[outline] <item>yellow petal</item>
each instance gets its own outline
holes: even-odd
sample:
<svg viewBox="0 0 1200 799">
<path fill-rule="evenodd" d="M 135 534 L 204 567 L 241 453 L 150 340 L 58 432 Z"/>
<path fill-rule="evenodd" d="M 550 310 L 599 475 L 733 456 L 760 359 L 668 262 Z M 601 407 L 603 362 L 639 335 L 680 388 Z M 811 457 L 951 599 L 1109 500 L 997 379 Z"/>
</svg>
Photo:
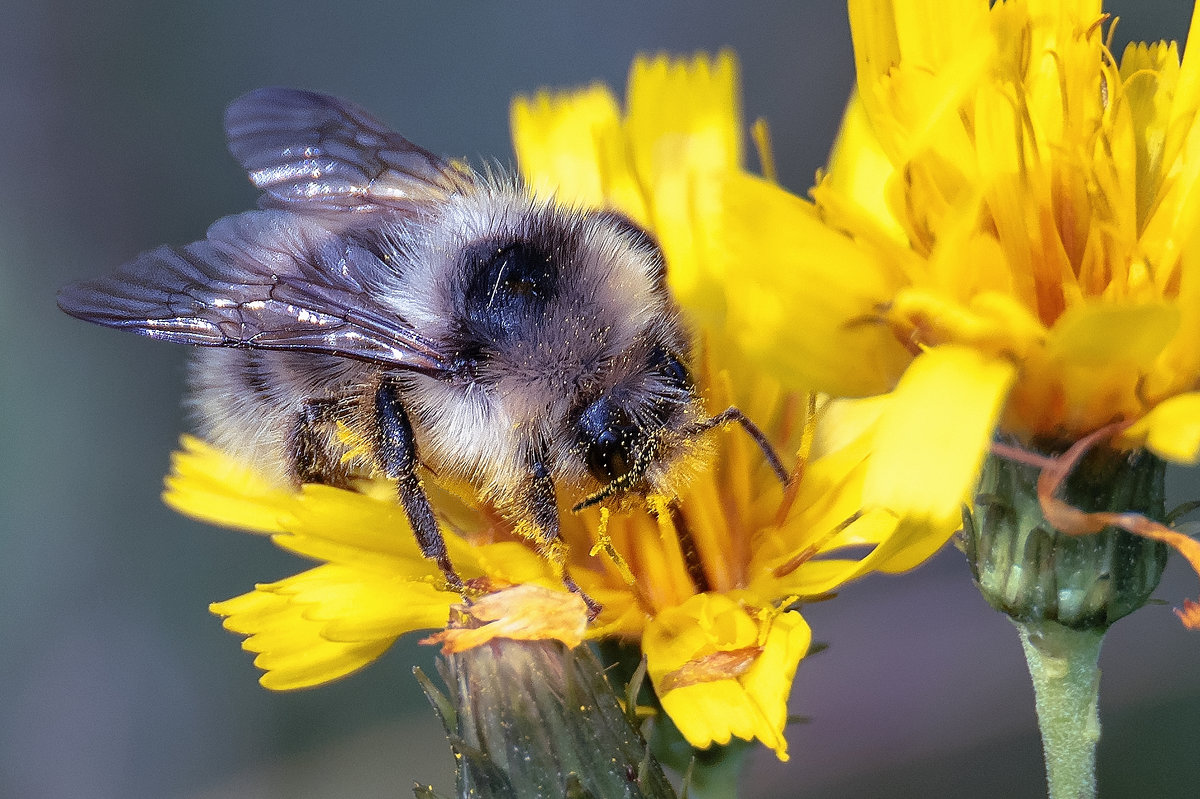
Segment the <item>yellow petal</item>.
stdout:
<svg viewBox="0 0 1200 799">
<path fill-rule="evenodd" d="M 936 524 L 910 517 L 899 519 L 886 539 L 866 558 L 860 562 L 855 573 L 845 576 L 846 580 L 875 571 L 886 573 L 901 573 L 919 566 L 935 554 L 958 529 L 961 515 L 958 520 L 943 519 Z"/>
<path fill-rule="evenodd" d="M 847 4 L 856 61 L 856 72 L 859 82 L 870 84 L 888 74 L 901 60 L 901 49 L 895 21 L 895 8 L 892 2 L 873 0 L 852 0 Z M 873 94 L 873 85 L 868 85 L 867 92 Z"/>
<path fill-rule="evenodd" d="M 556 198 L 565 204 L 589 207 L 603 207 L 610 192 L 630 183 L 629 170 L 619 146 L 621 140 L 620 117 L 617 101 L 605 86 L 595 85 L 587 89 L 567 94 L 539 93 L 532 98 L 516 97 L 510 111 L 513 142 L 522 175 L 529 186 L 539 195 Z"/>
<path fill-rule="evenodd" d="M 816 389 L 843 396 L 858 396 L 888 391 L 911 357 L 880 318 L 880 308 L 895 291 L 898 278 L 893 270 L 845 236 L 826 226 L 811 205 L 766 182 L 748 176 L 730 177 L 725 189 L 725 211 L 715 222 L 716 250 L 724 260 L 725 297 L 729 307 L 728 325 L 746 354 L 761 370 L 776 373 L 786 388 L 794 390 Z"/>
<path fill-rule="evenodd" d="M 883 4 L 892 6 L 898 44 L 906 64 L 918 69 L 936 70 L 945 68 L 967 44 L 986 31 L 988 20 L 988 3 L 983 0 L 968 0 L 960 2 L 947 3 L 942 0 L 905 0 L 898 2 L 890 1 Z"/>
<path fill-rule="evenodd" d="M 817 597 L 838 589 L 841 585 L 886 563 L 908 539 L 897 540 L 908 531 L 902 530 L 901 521 L 892 513 L 879 508 L 865 512 L 835 536 L 817 553 L 801 552 L 797 558 L 776 561 L 751 584 L 750 589 L 755 595 Z M 926 534 L 932 554 L 945 540 L 949 532 L 939 538 Z M 856 550 L 862 550 L 858 557 L 850 557 Z"/>
<path fill-rule="evenodd" d="M 301 640 L 287 655 L 276 658 L 266 654 L 255 657 L 255 665 L 265 672 L 260 679 L 260 684 L 267 689 L 279 691 L 301 689 L 324 684 L 352 673 L 368 665 L 380 657 L 390 646 L 393 641 L 350 644 Z"/>
<path fill-rule="evenodd" d="M 1169 163 L 1176 159 L 1188 133 L 1196 128 L 1196 114 L 1200 107 L 1200 54 L 1195 46 L 1184 48 L 1184 54 L 1174 89 L 1170 124 L 1169 128 L 1173 135 L 1169 136 L 1166 145 L 1165 160 Z M 1193 44 L 1200 41 L 1200 5 L 1194 5 L 1193 11 L 1186 42 Z"/>
<path fill-rule="evenodd" d="M 287 509 L 295 494 L 294 489 L 267 480 L 254 470 L 222 453 L 194 436 L 185 435 L 180 438 L 180 449 L 172 454 L 172 472 L 167 476 L 163 502 L 182 514 L 213 524 L 263 533 L 283 531 L 280 520 L 287 515 Z"/>
<path fill-rule="evenodd" d="M 661 188 L 668 188 L 660 182 L 668 176 L 685 177 L 695 173 L 722 172 L 738 169 L 742 161 L 741 145 L 743 134 L 739 104 L 738 67 L 734 54 L 726 49 L 713 58 L 702 54 L 689 61 L 660 56 L 636 58 L 630 72 L 627 102 L 628 114 L 626 125 L 637 173 Z M 672 205 L 673 196 L 660 196 L 656 190 L 653 194 L 658 212 Z"/>
<path fill-rule="evenodd" d="M 317 685 L 341 677 L 370 663 L 386 650 L 398 636 L 412 630 L 442 627 L 447 622 L 450 605 L 461 601 L 457 594 L 439 590 L 425 582 L 411 582 L 368 575 L 347 567 L 325 564 L 277 582 L 259 586 L 253 592 L 211 605 L 210 611 L 224 617 L 225 628 L 248 637 L 242 647 L 258 654 L 254 664 L 266 672 L 260 682 L 272 690 L 287 690 Z"/>
<path fill-rule="evenodd" d="M 444 626 L 449 618 L 449 607 L 462 601 L 456 592 L 444 590 L 425 579 L 405 579 L 399 574 L 376 574 L 332 564 L 327 564 L 271 585 L 271 590 L 304 609 L 304 619 L 321 623 L 321 636 L 329 640 L 351 643 L 392 639 L 414 630 L 435 629 Z"/>
<path fill-rule="evenodd" d="M 739 103 L 737 60 L 730 51 L 722 51 L 714 59 L 702 54 L 690 60 L 659 57 L 636 59 L 630 72 L 625 129 L 632 164 L 648 199 L 650 224 L 667 258 L 669 280 L 678 299 L 688 308 L 691 321 L 704 330 L 711 326 L 721 298 L 713 293 L 709 278 L 713 265 L 706 259 L 705 230 L 712 212 L 703 196 L 717 177 L 741 169 L 741 144 L 743 133 Z"/>
<path fill-rule="evenodd" d="M 761 733 L 774 743 L 775 734 L 770 723 L 736 680 L 724 679 L 682 686 L 660 695 L 661 706 L 691 746 L 698 749 L 707 749 L 714 744 L 726 745 L 735 737 L 753 741 Z"/>
<path fill-rule="evenodd" d="M 1196 187 L 1200 182 L 1200 158 L 1195 157 L 1200 150 L 1200 126 L 1193 117 L 1189 124 L 1177 124 L 1168 131 L 1167 151 L 1161 168 L 1165 176 L 1153 207 L 1146 221 L 1139 243 L 1148 257 L 1152 258 L 1165 279 L 1171 274 L 1185 243 L 1192 237 L 1200 203 Z M 1187 66 L 1187 55 L 1185 55 L 1185 70 Z M 1189 113 L 1196 114 L 1194 107 Z"/>
<path fill-rule="evenodd" d="M 929 350 L 915 359 L 891 396 L 875 436 L 875 448 L 864 488 L 864 504 L 868 507 L 882 507 L 918 522 L 929 523 L 934 536 L 948 536 L 959 522 L 961 505 L 967 501 L 976 483 L 982 462 L 989 448 L 997 418 L 1017 372 L 1008 361 L 990 358 L 967 347 L 949 345 Z"/>
<path fill-rule="evenodd" d="M 549 586 L 561 586 L 561 581 L 549 560 L 527 546 L 516 542 L 503 542 L 489 545 L 478 545 L 471 548 L 470 557 L 477 565 L 480 573 L 499 581 L 515 584 L 526 583 L 538 583 Z M 456 557 L 452 552 L 452 558 Z"/>
<path fill-rule="evenodd" d="M 1146 415 L 1125 431 L 1121 439 L 1145 447 L 1164 459 L 1183 464 L 1195 465 L 1200 459 L 1200 392 L 1190 392 L 1173 397 L 1160 403 Z"/>
<path fill-rule="evenodd" d="M 1157 302 L 1141 304 L 1091 303 L 1068 309 L 1051 329 L 1047 344 L 1050 355 L 1059 358 L 1064 362 L 1086 367 L 1126 366 L 1140 372 L 1148 369 L 1178 331 L 1180 323 L 1180 311 L 1172 304 Z"/>
<path fill-rule="evenodd" d="M 322 635 L 323 623 L 305 618 L 305 606 L 294 602 L 287 596 L 276 593 L 268 587 L 261 587 L 253 592 L 209 607 L 213 613 L 224 616 L 226 629 L 249 636 L 243 644 L 243 649 L 258 653 L 254 663 L 266 672 L 260 679 L 261 684 L 272 690 L 288 690 L 319 685 L 350 673 L 372 662 L 394 642 L 393 637 L 363 642 L 333 642 Z"/>
<path fill-rule="evenodd" d="M 780 760 L 787 760 L 786 741 L 783 734 L 787 720 L 788 699 L 799 662 L 807 652 L 811 643 L 811 629 L 798 612 L 776 613 L 763 621 L 768 627 L 761 653 L 741 681 L 743 686 L 767 720 L 770 737 L 765 736 L 766 728 L 755 735 L 774 751 Z"/>
<path fill-rule="evenodd" d="M 1178 43 L 1172 42 L 1144 43 L 1130 42 L 1121 58 L 1120 71 L 1136 141 L 1136 174 L 1135 181 L 1137 221 L 1140 229 L 1158 196 L 1163 176 L 1162 165 L 1169 127 L 1170 115 L 1180 68 Z"/>
<path fill-rule="evenodd" d="M 581 643 L 587 626 L 588 610 L 581 596 L 577 593 L 531 585 L 519 585 L 486 595 L 461 608 L 463 613 L 478 622 L 480 626 L 455 626 L 432 635 L 421 642 L 427 644 L 441 644 L 443 654 L 461 652 L 499 638 L 518 640 L 558 640 L 571 649 Z"/>
<path fill-rule="evenodd" d="M 1028 416 L 1044 413 L 1056 403 L 1062 403 L 1062 427 L 1077 433 L 1088 432 L 1118 417 L 1138 418 L 1145 408 L 1144 392 L 1151 386 L 1157 387 L 1154 376 L 1164 374 L 1158 370 L 1180 327 L 1180 310 L 1176 304 L 1152 303 L 1135 305 L 1089 303 L 1068 310 L 1048 336 L 1045 351 L 1026 363 L 1025 376 L 1027 384 L 1053 390 L 1042 397 L 1025 391 L 1024 384 L 1013 394 L 1013 408 Z M 1178 390 L 1177 382 L 1171 389 Z"/>
<path fill-rule="evenodd" d="M 894 174 L 894 167 L 879 143 L 860 98 L 855 94 L 848 103 L 837 138 L 830 156 L 828 176 L 821 189 L 856 205 L 867 218 L 901 244 L 907 244 L 905 233 L 886 201 L 888 185 Z"/>
<path fill-rule="evenodd" d="M 798 614 L 766 610 L 754 616 L 726 595 L 695 595 L 684 604 L 664 611 L 649 623 L 642 641 L 649 674 L 655 685 L 664 709 L 691 745 L 705 749 L 714 743 L 727 744 L 733 737 L 763 741 L 782 759 L 788 758 L 783 731 L 787 715 L 787 698 L 796 667 L 808 648 L 811 631 Z"/>
<path fill-rule="evenodd" d="M 318 559 L 337 559 L 336 552 L 350 552 L 384 556 L 393 559 L 418 560 L 421 556 L 407 517 L 398 503 L 391 497 L 383 499 L 325 485 L 307 484 L 295 495 L 287 520 L 288 535 L 277 537 L 277 543 L 307 557 Z"/>
<path fill-rule="evenodd" d="M 910 331 L 913 339 L 925 345 L 956 344 L 967 345 L 991 356 L 1020 360 L 1045 337 L 1045 330 L 1025 309 L 1004 295 L 988 292 L 975 295 L 966 306 L 948 297 L 942 292 L 906 287 L 898 292 L 889 311 L 889 317 L 899 328 Z"/>
<path fill-rule="evenodd" d="M 993 46 L 987 35 L 987 5 L 979 2 L 940 3 L 935 0 L 896 3 L 889 0 L 855 0 L 848 5 L 860 93 L 881 145 L 893 164 L 905 164 L 916 153 L 929 148 L 949 148 L 953 152 L 969 152 L 962 126 L 956 118 L 961 99 L 988 65 Z"/>
</svg>

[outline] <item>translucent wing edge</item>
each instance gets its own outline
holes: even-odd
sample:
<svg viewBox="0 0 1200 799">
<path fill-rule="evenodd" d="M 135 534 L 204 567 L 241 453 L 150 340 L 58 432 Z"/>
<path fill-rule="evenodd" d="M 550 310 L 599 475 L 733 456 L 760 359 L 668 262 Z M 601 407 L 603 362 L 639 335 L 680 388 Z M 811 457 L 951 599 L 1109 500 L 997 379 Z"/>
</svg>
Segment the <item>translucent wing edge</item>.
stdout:
<svg viewBox="0 0 1200 799">
<path fill-rule="evenodd" d="M 470 188 L 472 177 L 429 151 L 400 136 L 360 106 L 334 97 L 305 90 L 271 87 L 252 91 L 234 101 L 226 111 L 225 126 L 229 149 L 257 187 L 268 193 L 270 205 L 330 210 L 371 210 L 381 207 L 405 211 Z"/>
<path fill-rule="evenodd" d="M 145 252 L 109 276 L 67 285 L 58 293 L 58 306 L 72 317 L 158 339 L 191 345 L 319 352 L 434 374 L 447 371 L 450 365 L 434 344 L 370 299 L 370 292 L 353 272 L 339 273 L 323 262 L 320 252 L 301 254 L 295 242 L 272 238 L 315 225 L 282 212 L 259 211 L 222 219 L 209 230 L 209 238 L 180 248 L 164 246 Z"/>
</svg>

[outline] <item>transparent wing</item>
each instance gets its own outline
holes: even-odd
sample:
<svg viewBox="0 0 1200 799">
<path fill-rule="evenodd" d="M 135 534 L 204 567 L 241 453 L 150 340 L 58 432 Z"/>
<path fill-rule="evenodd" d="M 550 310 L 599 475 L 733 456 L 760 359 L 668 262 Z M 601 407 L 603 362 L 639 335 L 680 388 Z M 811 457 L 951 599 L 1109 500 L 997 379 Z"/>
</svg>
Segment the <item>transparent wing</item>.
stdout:
<svg viewBox="0 0 1200 799">
<path fill-rule="evenodd" d="M 426 372 L 440 372 L 449 368 L 446 358 L 402 318 L 373 299 L 388 269 L 354 234 L 336 234 L 318 220 L 284 211 L 266 210 L 222 218 L 209 229 L 206 239 L 178 248 L 164 246 L 140 255 L 107 277 L 70 284 L 59 291 L 58 304 L 68 314 L 87 321 L 169 341 L 198 345 L 321 352 Z"/>
<path fill-rule="evenodd" d="M 229 150 L 249 174 L 253 183 L 267 193 L 265 206 L 292 207 L 298 210 L 369 211 L 387 209 L 410 213 L 416 208 L 472 186 L 470 175 L 397 134 L 361 107 L 333 97 L 308 91 L 280 88 L 266 88 L 253 91 L 235 100 L 226 111 L 225 126 Z"/>
</svg>

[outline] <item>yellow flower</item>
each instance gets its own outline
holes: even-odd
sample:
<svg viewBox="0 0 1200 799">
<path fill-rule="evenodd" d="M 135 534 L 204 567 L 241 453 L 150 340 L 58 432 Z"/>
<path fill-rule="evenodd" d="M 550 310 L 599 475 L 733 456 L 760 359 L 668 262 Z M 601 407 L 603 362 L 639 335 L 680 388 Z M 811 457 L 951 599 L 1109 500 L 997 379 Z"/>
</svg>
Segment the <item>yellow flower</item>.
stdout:
<svg viewBox="0 0 1200 799">
<path fill-rule="evenodd" d="M 863 505 L 889 508 L 906 518 L 902 525 L 952 533 L 996 432 L 1030 443 L 1075 441 L 1120 419 L 1125 423 L 1114 443 L 1123 448 L 1145 447 L 1167 460 L 1188 464 L 1200 459 L 1200 126 L 1200 50 L 1189 46 L 1181 63 L 1176 43 L 1131 44 L 1119 60 L 1108 50 L 1111 27 L 1097 0 L 970 2 L 850 0 L 858 82 L 827 172 L 818 181 L 808 202 L 746 175 L 728 181 L 720 239 L 731 264 L 767 250 L 786 280 L 772 287 L 776 304 L 791 311 L 784 320 L 755 312 L 750 294 L 731 299 L 743 337 L 767 342 L 787 364 L 788 386 L 856 396 L 893 392 L 869 408 L 875 431 Z M 1196 15 L 1189 36 L 1200 41 Z"/>
<path fill-rule="evenodd" d="M 805 598 L 821 597 L 868 569 L 901 570 L 938 543 L 921 536 L 896 538 L 896 517 L 885 512 L 858 513 L 869 443 L 859 429 L 841 428 L 838 439 L 826 434 L 821 457 L 809 459 L 816 403 L 782 389 L 767 346 L 742 338 L 728 309 L 746 271 L 726 267 L 711 238 L 724 179 L 742 172 L 735 60 L 724 54 L 695 60 L 640 59 L 633 65 L 625 114 L 609 91 L 598 86 L 577 93 L 518 99 L 513 106 L 514 138 L 523 175 L 531 186 L 564 202 L 617 209 L 655 233 L 668 257 L 670 282 L 696 332 L 698 357 L 693 367 L 711 412 L 736 405 L 759 424 L 795 471 L 785 488 L 750 438 L 736 431 L 710 433 L 711 465 L 698 471 L 675 498 L 650 496 L 641 508 L 629 501 L 617 513 L 595 507 L 561 515 L 568 573 L 604 610 L 583 631 L 584 609 L 547 561 L 495 515 L 426 480 L 457 571 L 477 593 L 498 592 L 471 607 L 486 632 L 449 630 L 433 637 L 452 650 L 471 646 L 491 635 L 522 638 L 615 638 L 640 646 L 663 707 L 690 743 L 701 748 L 736 737 L 760 740 L 785 759 L 786 701 L 798 663 L 809 647 L 810 631 L 797 609 Z M 280 546 L 320 563 L 307 571 L 213 606 L 228 628 L 245 636 L 268 688 L 283 689 L 315 685 L 365 666 L 406 631 L 443 629 L 458 595 L 446 589 L 441 572 L 420 554 L 389 484 L 365 480 L 353 491 L 308 484 L 298 492 L 269 483 L 193 438 L 185 438 L 167 486 L 166 501 L 182 512 L 221 524 L 267 534 Z"/>
<path fill-rule="evenodd" d="M 244 648 L 259 654 L 254 663 L 265 671 L 261 683 L 270 689 L 285 690 L 320 684 L 352 672 L 379 657 L 402 633 L 445 627 L 451 607 L 462 598 L 446 588 L 439 572 L 421 553 L 392 487 L 384 481 L 363 484 L 358 492 L 309 483 L 298 492 L 263 477 L 192 436 L 185 436 L 175 456 L 164 499 L 174 509 L 204 521 L 267 535 L 281 548 L 317 561 L 322 565 L 280 581 L 256 586 L 255 591 L 212 606 L 213 612 L 226 617 L 226 628 L 248 636 Z M 487 575 L 495 586 L 530 584 L 562 588 L 549 563 L 522 544 L 507 541 L 473 547 L 458 536 L 447 535 L 449 553 L 460 573 L 469 578 Z M 437 496 L 439 507 L 470 514 L 449 496 Z"/>
</svg>

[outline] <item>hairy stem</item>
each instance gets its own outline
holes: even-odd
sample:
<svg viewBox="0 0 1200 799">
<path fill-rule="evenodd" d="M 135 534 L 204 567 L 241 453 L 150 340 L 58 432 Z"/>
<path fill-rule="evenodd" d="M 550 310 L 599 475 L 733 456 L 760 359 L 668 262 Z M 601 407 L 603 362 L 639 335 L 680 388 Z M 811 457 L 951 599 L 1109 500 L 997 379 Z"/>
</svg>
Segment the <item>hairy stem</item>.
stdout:
<svg viewBox="0 0 1200 799">
<path fill-rule="evenodd" d="M 1103 636 L 1103 630 L 1075 630 L 1051 621 L 1036 622 L 1015 622 L 1021 638 L 1034 688 L 1037 714 L 1042 737 L 1050 799 L 1093 799 L 1096 795 L 1095 756 L 1100 734 L 1098 706 L 1099 677 L 1098 658 Z"/>
</svg>

